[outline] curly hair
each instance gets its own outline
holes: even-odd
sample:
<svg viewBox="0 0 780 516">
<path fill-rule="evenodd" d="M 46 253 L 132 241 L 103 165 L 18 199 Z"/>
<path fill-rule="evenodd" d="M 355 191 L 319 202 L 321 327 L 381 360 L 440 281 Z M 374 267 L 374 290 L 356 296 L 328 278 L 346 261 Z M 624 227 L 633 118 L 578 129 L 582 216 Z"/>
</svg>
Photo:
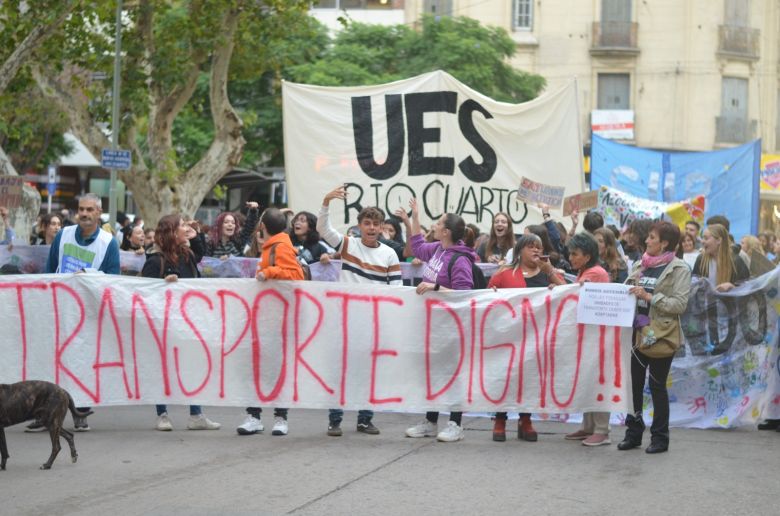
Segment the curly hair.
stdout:
<svg viewBox="0 0 780 516">
<path fill-rule="evenodd" d="M 175 266 L 182 255 L 186 255 L 192 252 L 187 244 L 178 244 L 176 240 L 176 234 L 183 218 L 177 214 L 165 215 L 160 219 L 155 230 L 155 243 L 166 261 Z"/>
</svg>

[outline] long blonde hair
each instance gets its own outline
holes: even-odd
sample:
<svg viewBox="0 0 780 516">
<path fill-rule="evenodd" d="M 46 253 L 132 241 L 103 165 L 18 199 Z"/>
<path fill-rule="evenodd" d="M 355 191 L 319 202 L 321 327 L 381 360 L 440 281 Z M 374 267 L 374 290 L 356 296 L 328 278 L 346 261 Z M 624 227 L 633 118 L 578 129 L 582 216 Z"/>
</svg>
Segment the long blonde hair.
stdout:
<svg viewBox="0 0 780 516">
<path fill-rule="evenodd" d="M 717 224 L 711 224 L 706 229 L 712 237 L 720 239 L 720 243 L 717 255 L 715 259 L 717 268 L 716 281 L 717 286 L 723 283 L 731 282 L 733 274 L 737 271 L 731 248 L 728 230 L 723 225 Z M 709 270 L 710 262 L 714 259 L 705 252 L 701 256 L 701 274 L 704 278 L 709 276 Z"/>
</svg>

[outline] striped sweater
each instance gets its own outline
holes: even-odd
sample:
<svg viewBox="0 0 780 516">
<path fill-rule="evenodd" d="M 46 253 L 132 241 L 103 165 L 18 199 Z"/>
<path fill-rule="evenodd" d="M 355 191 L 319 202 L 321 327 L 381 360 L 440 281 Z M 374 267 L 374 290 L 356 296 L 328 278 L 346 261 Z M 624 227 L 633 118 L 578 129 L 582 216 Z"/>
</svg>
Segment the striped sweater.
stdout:
<svg viewBox="0 0 780 516">
<path fill-rule="evenodd" d="M 323 240 L 341 254 L 342 265 L 340 275 L 340 281 L 348 283 L 375 283 L 395 285 L 402 285 L 402 279 L 399 261 L 395 251 L 387 245 L 379 243 L 378 247 L 368 247 L 363 244 L 360 239 L 339 234 L 330 224 L 328 206 L 323 206 L 320 211 L 317 223 L 317 230 Z"/>
</svg>

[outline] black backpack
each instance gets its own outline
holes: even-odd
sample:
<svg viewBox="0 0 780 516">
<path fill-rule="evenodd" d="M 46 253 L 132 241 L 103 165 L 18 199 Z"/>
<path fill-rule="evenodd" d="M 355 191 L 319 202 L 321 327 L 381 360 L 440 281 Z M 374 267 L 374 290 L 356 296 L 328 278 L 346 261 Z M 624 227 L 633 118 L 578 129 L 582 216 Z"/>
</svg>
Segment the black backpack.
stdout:
<svg viewBox="0 0 780 516">
<path fill-rule="evenodd" d="M 300 255 L 301 254 L 296 254 L 296 258 L 303 271 L 304 280 L 311 280 L 312 278 L 311 272 L 310 268 L 308 264 Z M 275 264 L 276 248 L 279 243 L 276 243 L 271 246 L 269 257 L 269 265 L 274 266 Z"/>
<path fill-rule="evenodd" d="M 475 263 L 471 261 L 471 266 L 473 283 L 472 290 L 478 290 L 487 288 L 488 283 L 480 267 Z M 458 252 L 454 252 L 448 264 L 448 275 L 451 283 L 452 269 L 456 260 L 463 256 L 468 257 L 467 253 Z"/>
</svg>

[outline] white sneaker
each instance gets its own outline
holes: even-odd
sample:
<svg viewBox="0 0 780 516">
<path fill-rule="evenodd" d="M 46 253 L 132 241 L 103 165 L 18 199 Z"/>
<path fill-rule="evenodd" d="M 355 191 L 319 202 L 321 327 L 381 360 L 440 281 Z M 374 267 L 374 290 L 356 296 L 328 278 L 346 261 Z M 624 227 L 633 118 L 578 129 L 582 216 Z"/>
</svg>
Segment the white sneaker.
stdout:
<svg viewBox="0 0 780 516">
<path fill-rule="evenodd" d="M 237 433 L 240 435 L 252 435 L 256 433 L 264 431 L 264 427 L 260 418 L 254 418 L 251 414 L 247 414 L 245 420 L 241 425 L 237 427 Z"/>
<path fill-rule="evenodd" d="M 284 418 L 279 416 L 275 416 L 274 420 L 274 424 L 272 430 L 272 435 L 277 436 L 283 436 L 288 434 L 288 422 Z"/>
<path fill-rule="evenodd" d="M 211 421 L 202 414 L 195 416 L 190 416 L 187 426 L 188 430 L 217 430 L 221 428 L 221 424 L 216 422 Z"/>
<path fill-rule="evenodd" d="M 422 422 L 409 428 L 405 431 L 405 435 L 411 438 L 432 437 L 437 434 L 437 424 L 431 422 L 426 419 Z"/>
<path fill-rule="evenodd" d="M 445 429 L 438 433 L 437 440 L 443 442 L 453 442 L 461 440 L 465 437 L 465 434 L 463 428 L 453 421 L 448 421 L 448 425 Z"/>
<path fill-rule="evenodd" d="M 166 411 L 160 415 L 158 417 L 156 426 L 156 430 L 161 431 L 172 431 L 173 429 L 172 423 Z"/>
</svg>

